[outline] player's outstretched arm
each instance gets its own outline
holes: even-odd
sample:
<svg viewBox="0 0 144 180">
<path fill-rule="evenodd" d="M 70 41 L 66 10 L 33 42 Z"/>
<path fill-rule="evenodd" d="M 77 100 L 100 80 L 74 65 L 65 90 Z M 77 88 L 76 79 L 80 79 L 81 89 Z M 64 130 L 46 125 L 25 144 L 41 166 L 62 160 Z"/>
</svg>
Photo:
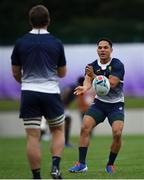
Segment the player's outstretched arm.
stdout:
<svg viewBox="0 0 144 180">
<path fill-rule="evenodd" d="M 75 88 L 74 94 L 76 95 L 80 95 L 84 93 L 91 88 L 92 83 L 91 78 L 87 75 L 86 74 L 83 84 L 83 86 L 79 86 Z"/>
<path fill-rule="evenodd" d="M 84 86 L 79 86 L 75 88 L 74 93 L 76 95 L 80 95 L 86 92 L 86 90 Z"/>
<path fill-rule="evenodd" d="M 113 88 L 114 88 L 120 83 L 120 79 L 118 77 L 110 75 L 109 77 L 110 87 Z"/>
</svg>

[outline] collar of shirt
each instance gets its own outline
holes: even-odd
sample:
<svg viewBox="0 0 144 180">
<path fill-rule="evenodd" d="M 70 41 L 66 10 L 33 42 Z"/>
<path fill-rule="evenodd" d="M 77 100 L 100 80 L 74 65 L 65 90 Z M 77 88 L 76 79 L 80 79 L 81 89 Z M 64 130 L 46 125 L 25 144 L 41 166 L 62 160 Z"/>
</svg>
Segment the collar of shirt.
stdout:
<svg viewBox="0 0 144 180">
<path fill-rule="evenodd" d="M 49 32 L 45 29 L 42 28 L 38 29 L 35 28 L 31 30 L 30 33 L 35 34 L 49 34 Z"/>
<path fill-rule="evenodd" d="M 111 59 L 108 63 L 104 64 L 103 65 L 100 61 L 100 59 L 98 59 L 98 65 L 102 68 L 100 69 L 105 70 L 110 63 L 111 63 L 112 59 L 111 57 Z"/>
</svg>

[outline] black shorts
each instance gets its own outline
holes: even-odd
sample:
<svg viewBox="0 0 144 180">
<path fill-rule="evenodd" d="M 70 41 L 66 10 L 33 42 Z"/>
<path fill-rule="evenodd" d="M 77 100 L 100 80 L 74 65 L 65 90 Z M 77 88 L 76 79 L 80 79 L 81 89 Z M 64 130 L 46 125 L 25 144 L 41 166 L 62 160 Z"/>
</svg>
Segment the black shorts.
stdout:
<svg viewBox="0 0 144 180">
<path fill-rule="evenodd" d="M 124 104 L 123 102 L 113 103 L 109 103 L 103 102 L 97 99 L 95 99 L 93 104 L 90 106 L 88 110 L 85 114 L 86 115 L 88 115 L 95 119 L 97 125 L 105 120 L 106 116 L 107 117 L 110 124 L 111 126 L 114 121 L 119 120 L 124 121 Z"/>
<path fill-rule="evenodd" d="M 31 118 L 40 117 L 44 116 L 47 119 L 54 119 L 64 114 L 64 109 L 63 104 L 61 99 L 60 94 L 54 94 L 44 93 L 32 91 L 23 90 L 21 93 L 21 99 L 20 114 L 20 118 L 26 119 L 27 118 Z"/>
</svg>

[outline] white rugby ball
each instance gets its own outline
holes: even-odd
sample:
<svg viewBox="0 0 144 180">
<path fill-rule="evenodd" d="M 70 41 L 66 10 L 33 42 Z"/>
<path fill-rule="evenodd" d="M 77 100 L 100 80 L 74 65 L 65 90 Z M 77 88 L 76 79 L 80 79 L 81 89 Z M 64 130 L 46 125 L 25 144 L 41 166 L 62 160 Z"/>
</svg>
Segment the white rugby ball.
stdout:
<svg viewBox="0 0 144 180">
<path fill-rule="evenodd" d="M 95 90 L 97 95 L 100 96 L 104 96 L 108 94 L 110 89 L 110 85 L 109 81 L 107 77 L 102 75 L 100 75 L 96 76 L 96 77 L 93 81 L 92 85 L 94 89 Z"/>
</svg>

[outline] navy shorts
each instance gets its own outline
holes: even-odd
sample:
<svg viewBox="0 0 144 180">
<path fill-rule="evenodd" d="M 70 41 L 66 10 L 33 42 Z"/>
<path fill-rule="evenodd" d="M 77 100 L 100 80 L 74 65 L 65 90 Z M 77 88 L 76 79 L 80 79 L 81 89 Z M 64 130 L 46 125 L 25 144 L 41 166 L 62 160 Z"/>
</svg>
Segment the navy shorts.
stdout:
<svg viewBox="0 0 144 180">
<path fill-rule="evenodd" d="M 101 124 L 105 119 L 107 117 L 110 124 L 111 126 L 114 121 L 119 120 L 124 121 L 124 104 L 123 102 L 113 103 L 109 103 L 103 102 L 97 99 L 95 99 L 93 104 L 90 106 L 88 110 L 85 114 L 86 115 L 88 115 L 95 119 L 97 126 L 100 122 Z"/>
<path fill-rule="evenodd" d="M 43 116 L 47 119 L 54 119 L 64 114 L 64 109 L 60 94 L 54 94 L 44 93 L 32 91 L 23 90 L 21 93 L 21 99 L 20 114 L 20 118 L 27 119 L 25 118 L 30 118 L 41 117 Z"/>
</svg>

